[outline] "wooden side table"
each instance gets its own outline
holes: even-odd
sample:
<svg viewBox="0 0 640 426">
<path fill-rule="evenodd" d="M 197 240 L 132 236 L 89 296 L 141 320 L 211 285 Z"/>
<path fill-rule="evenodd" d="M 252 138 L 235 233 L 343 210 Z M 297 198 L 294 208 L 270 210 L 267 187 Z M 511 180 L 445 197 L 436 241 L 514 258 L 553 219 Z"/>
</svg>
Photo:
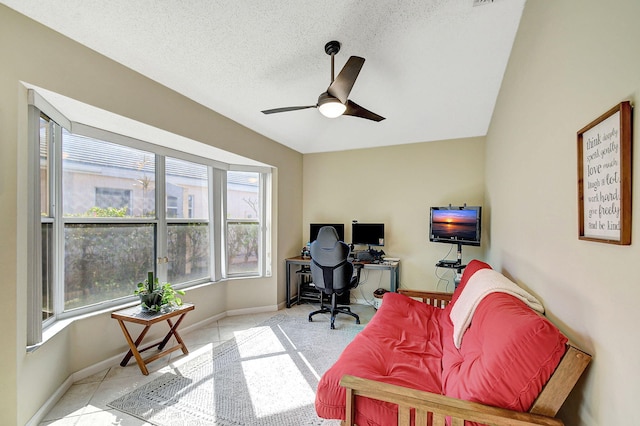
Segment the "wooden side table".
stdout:
<svg viewBox="0 0 640 426">
<path fill-rule="evenodd" d="M 182 339 L 178 333 L 177 329 L 187 313 L 196 307 L 192 304 L 184 304 L 169 313 L 163 313 L 143 312 L 139 306 L 134 307 L 112 312 L 111 317 L 117 319 L 130 348 L 120 364 L 121 366 L 125 367 L 133 355 L 141 371 L 144 375 L 149 375 L 147 364 L 164 356 L 174 351 L 181 349 L 184 354 L 188 354 L 188 350 Z M 162 341 L 154 343 L 143 348 L 138 349 L 142 341 L 152 325 L 164 321 L 168 322 L 170 329 Z M 135 323 L 143 325 L 145 327 L 134 342 L 126 326 L 125 322 Z M 160 352 L 143 359 L 141 353 L 156 347 Z M 164 349 L 172 335 L 178 343 L 172 347 Z M 175 323 L 171 319 L 175 317 L 178 317 Z"/>
</svg>

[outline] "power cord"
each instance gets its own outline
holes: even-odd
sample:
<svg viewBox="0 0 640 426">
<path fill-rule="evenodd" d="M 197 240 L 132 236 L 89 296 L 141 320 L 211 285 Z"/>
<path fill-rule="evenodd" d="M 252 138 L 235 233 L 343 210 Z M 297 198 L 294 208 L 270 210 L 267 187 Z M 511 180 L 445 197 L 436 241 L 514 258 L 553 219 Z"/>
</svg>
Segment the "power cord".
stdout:
<svg viewBox="0 0 640 426">
<path fill-rule="evenodd" d="M 363 268 L 362 267 L 361 274 L 361 279 L 358 285 L 366 284 L 368 280 L 369 273 L 370 272 Z M 362 276 L 364 273 L 364 278 L 362 278 Z"/>
<path fill-rule="evenodd" d="M 453 249 L 454 246 L 452 244 L 449 249 L 449 250 L 445 256 L 441 259 L 439 260 L 442 261 L 447 260 L 447 259 L 451 253 Z"/>
<path fill-rule="evenodd" d="M 434 269 L 434 274 L 438 279 L 436 286 L 436 291 L 439 291 L 440 285 L 444 283 L 445 287 L 443 291 L 446 292 L 450 292 L 449 287 L 453 280 L 455 288 L 455 274 L 454 270 L 448 269 L 446 270 L 440 275 L 437 273 L 440 268 L 436 267 Z M 453 277 L 448 279 L 447 275 L 450 273 L 453 273 Z"/>
<path fill-rule="evenodd" d="M 375 308 L 375 306 L 373 300 L 373 298 L 370 302 L 365 295 L 362 289 L 362 287 L 360 287 L 360 292 L 362 297 L 368 305 Z"/>
<path fill-rule="evenodd" d="M 361 280 L 358 286 L 361 295 L 364 301 L 370 306 L 375 308 L 374 298 L 371 299 L 371 301 L 366 297 L 364 292 L 363 289 L 363 285 L 367 283 L 369 279 L 369 271 L 363 268 L 361 272 Z M 377 288 L 381 287 L 382 274 L 379 274 L 379 280 Z M 364 279 L 363 277 L 364 274 Z"/>
<path fill-rule="evenodd" d="M 445 269 L 441 275 L 437 274 L 440 268 L 437 265 L 434 269 L 434 274 L 438 280 L 436 286 L 436 292 L 444 282 L 445 287 L 444 292 L 449 292 L 449 288 L 450 284 L 454 283 L 454 289 L 455 287 L 455 271 L 451 269 Z M 451 245 L 448 251 L 444 257 L 442 257 L 441 261 L 447 259 L 451 253 L 453 249 L 454 245 Z M 447 276 L 449 272 L 453 272 L 453 278 L 448 278 Z"/>
</svg>

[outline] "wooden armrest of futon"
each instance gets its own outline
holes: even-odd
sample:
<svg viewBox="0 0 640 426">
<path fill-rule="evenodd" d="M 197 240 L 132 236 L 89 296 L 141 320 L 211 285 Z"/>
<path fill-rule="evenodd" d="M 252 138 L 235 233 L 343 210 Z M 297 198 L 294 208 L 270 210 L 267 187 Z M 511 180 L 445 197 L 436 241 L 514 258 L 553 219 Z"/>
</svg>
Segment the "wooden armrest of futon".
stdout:
<svg viewBox="0 0 640 426">
<path fill-rule="evenodd" d="M 464 426 L 464 420 L 499 426 L 563 425 L 562 421 L 558 419 L 541 415 L 514 411 L 462 400 L 437 394 L 347 375 L 340 380 L 340 385 L 346 388 L 346 419 L 343 423 L 344 426 L 353 426 L 355 417 L 355 396 L 361 396 L 392 403 L 398 405 L 398 426 L 410 426 L 410 409 L 415 407 L 415 425 L 427 425 L 428 414 L 432 413 L 432 426 L 444 426 L 446 417 L 451 416 L 451 426 Z"/>
</svg>

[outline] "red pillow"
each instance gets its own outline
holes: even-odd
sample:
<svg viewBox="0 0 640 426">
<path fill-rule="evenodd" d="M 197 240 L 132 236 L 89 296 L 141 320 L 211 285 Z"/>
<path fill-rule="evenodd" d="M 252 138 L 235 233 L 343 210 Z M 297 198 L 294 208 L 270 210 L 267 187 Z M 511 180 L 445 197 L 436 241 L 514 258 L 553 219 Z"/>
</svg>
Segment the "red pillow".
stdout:
<svg viewBox="0 0 640 426">
<path fill-rule="evenodd" d="M 456 302 L 467 283 L 469 279 L 473 274 L 479 270 L 487 268 L 492 269 L 490 265 L 484 262 L 475 259 L 468 263 L 468 264 L 464 270 L 461 280 L 458 286 L 455 290 L 453 294 L 452 299 L 450 303 L 447 307 L 447 312 L 451 309 L 454 303 Z"/>
</svg>

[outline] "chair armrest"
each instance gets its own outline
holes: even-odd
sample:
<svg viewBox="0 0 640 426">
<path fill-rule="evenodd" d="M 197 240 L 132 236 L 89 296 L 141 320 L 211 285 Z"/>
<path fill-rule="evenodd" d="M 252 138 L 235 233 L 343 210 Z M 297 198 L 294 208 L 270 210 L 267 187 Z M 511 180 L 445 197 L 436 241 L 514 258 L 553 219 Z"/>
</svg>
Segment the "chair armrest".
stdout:
<svg viewBox="0 0 640 426">
<path fill-rule="evenodd" d="M 346 418 L 342 425 L 353 426 L 355 419 L 355 396 L 361 396 L 387 402 L 398 405 L 398 426 L 410 426 L 410 410 L 415 407 L 415 425 L 427 425 L 428 414 L 432 413 L 432 426 L 444 426 L 446 417 L 451 416 L 451 426 L 464 426 L 464 420 L 499 426 L 528 426 L 535 425 L 558 426 L 564 425 L 561 420 L 536 414 L 524 413 L 490 406 L 478 403 L 466 401 L 437 394 L 366 379 L 346 375 L 340 380 L 340 385 L 346 388 Z"/>
<path fill-rule="evenodd" d="M 414 298 L 418 298 L 422 300 L 422 302 L 436 307 L 443 308 L 447 306 L 451 301 L 453 295 L 452 293 L 436 292 L 423 291 L 419 290 L 399 289 L 398 293 Z"/>
</svg>

